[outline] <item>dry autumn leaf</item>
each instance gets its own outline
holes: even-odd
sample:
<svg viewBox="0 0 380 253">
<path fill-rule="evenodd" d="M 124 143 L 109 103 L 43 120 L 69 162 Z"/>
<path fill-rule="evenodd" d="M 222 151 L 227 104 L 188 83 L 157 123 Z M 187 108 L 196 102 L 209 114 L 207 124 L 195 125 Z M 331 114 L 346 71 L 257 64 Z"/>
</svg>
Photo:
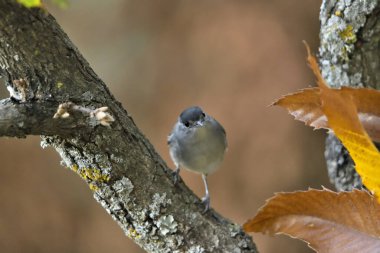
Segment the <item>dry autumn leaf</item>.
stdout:
<svg viewBox="0 0 380 253">
<path fill-rule="evenodd" d="M 316 129 L 323 128 L 328 129 L 327 119 L 321 107 L 320 92 L 320 88 L 307 88 L 295 93 L 284 96 L 273 103 L 273 105 L 277 105 L 283 107 L 288 110 L 290 114 L 294 116 L 296 120 L 304 121 L 306 125 L 314 127 Z M 352 102 L 355 104 L 360 121 L 367 132 L 371 139 L 377 142 L 380 142 L 380 91 L 364 88 L 359 88 L 341 87 L 343 88 L 333 90 L 340 95 L 338 96 L 348 97 L 348 96 L 352 97 Z"/>
<path fill-rule="evenodd" d="M 286 234 L 296 238 L 301 239 L 309 243 L 309 246 L 318 252 L 339 253 L 369 253 L 380 252 L 380 205 L 376 202 L 375 198 L 365 191 L 355 190 L 352 192 L 344 192 L 336 193 L 329 190 L 313 190 L 290 193 L 278 193 L 263 206 L 255 217 L 244 224 L 244 230 L 247 232 L 259 232 L 273 234 Z"/>
<path fill-rule="evenodd" d="M 361 176 L 363 184 L 380 200 L 380 154 L 364 129 L 358 117 L 355 101 L 351 93 L 340 92 L 339 90 L 329 88 L 321 76 L 316 59 L 311 55 L 309 47 L 306 44 L 308 53 L 308 62 L 316 77 L 320 92 L 321 107 L 328 120 L 328 125 L 333 131 L 347 149 L 354 161 L 357 173 Z M 369 97 L 369 99 L 373 99 L 373 97 Z"/>
</svg>

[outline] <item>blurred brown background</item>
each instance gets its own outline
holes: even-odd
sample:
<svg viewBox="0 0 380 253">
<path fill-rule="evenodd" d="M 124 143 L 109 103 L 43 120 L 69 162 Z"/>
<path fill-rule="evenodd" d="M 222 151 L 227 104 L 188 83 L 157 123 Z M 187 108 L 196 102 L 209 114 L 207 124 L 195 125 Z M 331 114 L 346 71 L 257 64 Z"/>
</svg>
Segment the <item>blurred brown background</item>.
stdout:
<svg viewBox="0 0 380 253">
<path fill-rule="evenodd" d="M 275 192 L 301 190 L 322 185 L 329 186 L 323 155 L 323 132 L 316 132 L 293 120 L 283 109 L 268 107 L 271 102 L 282 95 L 312 84 L 314 79 L 306 64 L 304 47 L 300 41 L 307 40 L 315 51 L 318 44 L 319 21 L 318 16 L 320 1 L 310 0 L 235 1 L 209 0 L 200 1 L 182 0 L 163 0 L 159 1 L 141 0 L 128 1 L 116 0 L 103 1 L 71 0 L 71 7 L 65 11 L 49 6 L 50 10 L 98 74 L 132 115 L 138 125 L 172 168 L 166 144 L 166 138 L 181 111 L 191 105 L 199 105 L 223 124 L 227 132 L 229 148 L 222 166 L 209 180 L 213 208 L 235 222 L 242 223 L 255 214 L 257 209 Z M 78 176 L 59 165 L 60 159 L 53 149 L 42 150 L 39 144 L 39 137 L 29 137 L 25 140 L 0 138 L 0 158 L 2 162 L 0 172 L 0 252 L 53 252 L 58 253 L 95 252 L 144 252 L 127 238 L 116 224 L 93 199 L 91 192 Z M 259 234 L 252 234 L 261 253 L 288 252 L 312 252 L 305 244 L 283 236 L 270 237 Z M 200 176 L 183 170 L 182 178 L 199 196 L 203 196 L 204 190 Z M 7 96 L 2 87 L 2 98 Z"/>
</svg>

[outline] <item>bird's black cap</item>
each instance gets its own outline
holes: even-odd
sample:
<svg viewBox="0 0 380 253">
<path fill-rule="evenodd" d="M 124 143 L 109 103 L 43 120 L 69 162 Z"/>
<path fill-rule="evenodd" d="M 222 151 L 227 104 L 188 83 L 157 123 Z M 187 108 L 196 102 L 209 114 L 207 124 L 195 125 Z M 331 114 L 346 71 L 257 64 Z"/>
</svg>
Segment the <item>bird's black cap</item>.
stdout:
<svg viewBox="0 0 380 253">
<path fill-rule="evenodd" d="M 183 124 L 187 125 L 190 123 L 195 122 L 201 119 L 205 116 L 201 108 L 197 106 L 193 106 L 186 109 L 180 114 L 180 120 Z"/>
</svg>

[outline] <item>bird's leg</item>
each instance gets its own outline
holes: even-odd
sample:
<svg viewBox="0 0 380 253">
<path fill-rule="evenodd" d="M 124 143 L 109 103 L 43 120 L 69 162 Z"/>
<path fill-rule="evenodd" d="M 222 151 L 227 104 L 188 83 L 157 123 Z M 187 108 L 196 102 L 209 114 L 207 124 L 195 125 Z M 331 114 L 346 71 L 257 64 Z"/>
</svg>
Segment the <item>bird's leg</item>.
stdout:
<svg viewBox="0 0 380 253">
<path fill-rule="evenodd" d="M 179 181 L 179 179 L 180 167 L 181 166 L 177 165 L 175 171 L 173 173 L 173 179 L 175 186 Z"/>
<path fill-rule="evenodd" d="M 205 205 L 205 209 L 203 213 L 205 213 L 209 210 L 210 206 L 210 197 L 208 189 L 207 176 L 207 174 L 202 174 L 202 178 L 205 186 L 205 195 L 202 199 L 203 204 Z"/>
</svg>

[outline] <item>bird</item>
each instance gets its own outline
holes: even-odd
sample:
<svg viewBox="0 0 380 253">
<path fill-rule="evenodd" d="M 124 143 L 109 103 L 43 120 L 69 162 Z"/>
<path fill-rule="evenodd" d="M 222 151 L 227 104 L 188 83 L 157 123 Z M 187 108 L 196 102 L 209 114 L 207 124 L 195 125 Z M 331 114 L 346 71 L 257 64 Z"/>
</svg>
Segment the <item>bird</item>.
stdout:
<svg viewBox="0 0 380 253">
<path fill-rule="evenodd" d="M 174 183 L 177 184 L 179 180 L 180 169 L 184 168 L 194 172 L 202 174 L 202 178 L 205 186 L 205 196 L 201 199 L 205 207 L 204 212 L 205 214 L 210 208 L 210 197 L 207 180 L 207 176 L 217 170 L 223 159 L 228 146 L 227 142 L 226 133 L 222 125 L 212 117 L 203 112 L 203 110 L 198 106 L 192 106 L 182 111 L 168 138 L 169 153 L 176 167 L 175 171 L 173 172 L 174 178 Z"/>
</svg>

